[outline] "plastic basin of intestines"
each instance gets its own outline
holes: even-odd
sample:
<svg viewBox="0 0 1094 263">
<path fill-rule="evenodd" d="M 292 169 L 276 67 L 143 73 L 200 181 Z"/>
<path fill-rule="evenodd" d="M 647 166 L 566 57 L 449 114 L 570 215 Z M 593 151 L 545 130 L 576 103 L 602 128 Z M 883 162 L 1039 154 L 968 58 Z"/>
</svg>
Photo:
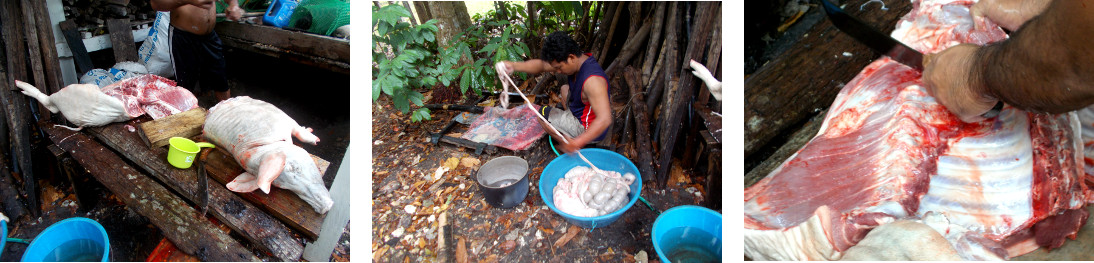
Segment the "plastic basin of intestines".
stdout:
<svg viewBox="0 0 1094 263">
<path fill-rule="evenodd" d="M 560 211 L 553 201 L 553 191 L 559 180 L 564 178 L 565 174 L 575 167 L 582 166 L 590 166 L 576 154 L 563 154 L 550 162 L 544 169 L 539 180 L 539 192 L 545 204 L 553 211 L 572 224 L 585 228 L 591 228 L 605 227 L 618 219 L 626 211 L 633 206 L 638 199 L 642 186 L 640 176 L 629 185 L 628 202 L 621 208 L 604 215 L 592 217 L 582 217 L 573 215 Z M 598 168 L 602 170 L 619 172 L 621 175 L 629 173 L 635 175 L 639 175 L 638 169 L 630 160 L 619 154 L 608 150 L 591 148 L 580 150 L 580 153 Z"/>
</svg>

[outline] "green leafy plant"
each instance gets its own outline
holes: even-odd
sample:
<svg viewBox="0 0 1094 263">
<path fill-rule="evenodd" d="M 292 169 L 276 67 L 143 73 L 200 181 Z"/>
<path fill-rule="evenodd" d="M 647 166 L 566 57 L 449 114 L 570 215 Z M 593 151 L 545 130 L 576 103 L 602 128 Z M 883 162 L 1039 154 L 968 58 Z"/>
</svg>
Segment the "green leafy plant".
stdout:
<svg viewBox="0 0 1094 263">
<path fill-rule="evenodd" d="M 401 20 L 405 17 L 410 17 L 411 13 L 402 6 L 393 4 L 382 7 L 373 6 L 373 17 L 372 22 L 375 32 L 373 39 L 375 43 L 373 53 L 374 62 L 373 73 L 373 100 L 377 101 L 382 93 L 391 96 L 395 108 L 404 113 L 410 112 L 410 103 L 422 107 L 424 97 L 417 89 L 431 86 L 430 76 L 423 76 L 419 68 L 428 67 L 435 63 L 434 54 L 430 51 L 435 49 L 436 20 L 431 20 L 416 26 Z M 426 108 L 417 108 L 411 115 L 411 121 L 430 120 L 430 111 Z"/>
</svg>

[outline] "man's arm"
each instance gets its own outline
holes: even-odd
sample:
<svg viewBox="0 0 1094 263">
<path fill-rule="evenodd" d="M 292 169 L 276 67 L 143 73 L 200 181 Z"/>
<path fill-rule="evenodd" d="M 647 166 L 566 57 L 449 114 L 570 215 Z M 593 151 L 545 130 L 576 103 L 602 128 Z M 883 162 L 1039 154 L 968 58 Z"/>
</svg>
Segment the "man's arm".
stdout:
<svg viewBox="0 0 1094 263">
<path fill-rule="evenodd" d="M 587 144 L 601 135 L 608 127 L 612 121 L 612 117 L 609 98 L 607 90 L 607 83 L 605 79 L 600 77 L 592 77 L 585 80 L 583 92 L 589 101 L 596 118 L 588 127 L 585 132 L 572 139 L 569 144 L 563 145 L 563 151 L 567 152 L 571 152 L 579 150 Z M 573 94 L 570 96 L 581 96 L 578 94 Z"/>
<path fill-rule="evenodd" d="M 225 14 L 227 19 L 231 21 L 240 21 L 242 18 L 243 10 L 239 6 L 237 0 L 227 0 L 226 3 Z"/>
<path fill-rule="evenodd" d="M 553 71 L 553 67 L 545 61 L 540 59 L 533 59 L 525 61 L 504 61 L 508 72 L 510 75 L 512 71 L 516 71 L 523 72 L 531 74 L 540 74 L 538 73 Z"/>
<path fill-rule="evenodd" d="M 1082 108 L 1094 104 L 1094 51 L 1089 38 L 1094 36 L 1094 3 L 1080 0 L 1057 0 L 1052 2 L 1042 14 L 1030 20 L 1011 35 L 1009 40 L 980 48 L 976 53 L 970 78 L 975 82 L 979 78 L 981 92 L 1020 108 L 1049 113 L 1061 113 Z"/>
<path fill-rule="evenodd" d="M 166 12 L 172 11 L 177 8 L 184 5 L 189 5 L 187 4 L 198 6 L 203 8 L 207 8 L 213 5 L 214 0 L 150 0 L 150 4 L 153 9 L 157 11 Z M 235 2 L 235 0 L 231 0 L 229 1 Z"/>
</svg>

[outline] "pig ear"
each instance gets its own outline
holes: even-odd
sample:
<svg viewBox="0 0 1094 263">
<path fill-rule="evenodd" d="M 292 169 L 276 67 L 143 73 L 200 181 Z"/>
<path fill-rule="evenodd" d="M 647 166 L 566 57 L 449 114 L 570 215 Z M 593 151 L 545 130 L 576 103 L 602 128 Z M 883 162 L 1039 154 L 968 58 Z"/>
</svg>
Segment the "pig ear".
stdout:
<svg viewBox="0 0 1094 263">
<path fill-rule="evenodd" d="M 258 186 L 263 192 L 268 194 L 272 183 L 283 171 L 286 161 L 286 155 L 282 152 L 275 152 L 268 155 L 263 159 L 258 172 Z"/>
<path fill-rule="evenodd" d="M 239 175 L 232 181 L 226 184 L 226 188 L 234 192 L 251 192 L 258 188 L 256 177 L 246 172 L 244 172 Z"/>
</svg>

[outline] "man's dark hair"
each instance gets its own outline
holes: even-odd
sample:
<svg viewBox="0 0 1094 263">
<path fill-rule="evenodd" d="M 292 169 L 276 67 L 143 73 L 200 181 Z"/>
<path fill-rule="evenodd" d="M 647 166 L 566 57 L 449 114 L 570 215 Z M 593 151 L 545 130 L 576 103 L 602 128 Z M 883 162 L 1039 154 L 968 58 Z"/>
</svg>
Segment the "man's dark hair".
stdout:
<svg viewBox="0 0 1094 263">
<path fill-rule="evenodd" d="M 541 59 L 549 62 L 558 62 L 565 61 L 570 54 L 577 56 L 581 56 L 581 51 L 578 45 L 569 35 L 562 31 L 556 31 L 547 36 L 544 42 L 541 55 Z"/>
</svg>

